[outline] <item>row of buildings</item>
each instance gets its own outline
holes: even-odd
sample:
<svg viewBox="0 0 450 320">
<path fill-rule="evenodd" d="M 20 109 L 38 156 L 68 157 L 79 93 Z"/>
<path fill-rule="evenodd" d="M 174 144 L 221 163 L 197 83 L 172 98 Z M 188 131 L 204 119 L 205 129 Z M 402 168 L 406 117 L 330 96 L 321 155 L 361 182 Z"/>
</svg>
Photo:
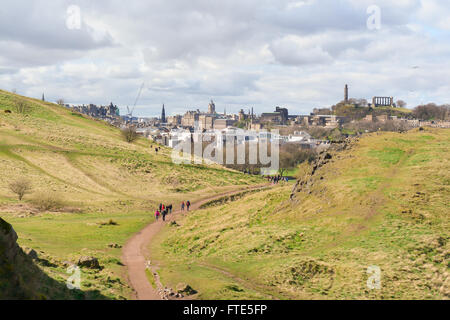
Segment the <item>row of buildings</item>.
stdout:
<svg viewBox="0 0 450 320">
<path fill-rule="evenodd" d="M 287 125 L 288 121 L 296 118 L 296 116 L 289 116 L 288 109 L 277 107 L 273 113 L 264 113 L 258 116 L 253 112 L 253 108 L 246 113 L 243 108 L 236 114 L 227 114 L 225 110 L 224 113 L 217 113 L 214 101 L 210 101 L 207 112 L 203 112 L 198 109 L 196 110 L 187 111 L 184 115 L 165 116 L 166 112 L 164 105 L 162 112 L 159 125 L 162 126 L 174 127 L 191 128 L 203 130 L 210 130 L 214 129 L 219 130 L 225 129 L 234 126 L 239 126 L 240 128 L 253 129 L 262 129 L 265 124 Z"/>
<path fill-rule="evenodd" d="M 106 120 L 118 120 L 120 117 L 120 111 L 118 107 L 111 102 L 109 105 L 103 106 L 98 106 L 94 104 L 84 105 L 73 105 L 65 104 L 65 107 L 69 108 L 76 112 L 90 116 L 96 118 Z"/>
<path fill-rule="evenodd" d="M 272 143 L 276 142 L 281 145 L 289 143 L 293 143 L 304 149 L 313 149 L 317 147 L 329 144 L 328 141 L 317 140 L 312 138 L 307 132 L 301 131 L 297 131 L 289 135 L 282 135 L 264 131 L 245 130 L 232 127 L 220 130 L 216 130 L 194 131 L 176 128 L 168 130 L 163 130 L 153 129 L 148 136 L 158 143 L 175 149 L 181 143 L 192 143 L 205 142 L 212 143 L 217 148 L 224 148 L 228 143 L 234 146 L 247 143 L 253 143 L 268 142 Z"/>
</svg>

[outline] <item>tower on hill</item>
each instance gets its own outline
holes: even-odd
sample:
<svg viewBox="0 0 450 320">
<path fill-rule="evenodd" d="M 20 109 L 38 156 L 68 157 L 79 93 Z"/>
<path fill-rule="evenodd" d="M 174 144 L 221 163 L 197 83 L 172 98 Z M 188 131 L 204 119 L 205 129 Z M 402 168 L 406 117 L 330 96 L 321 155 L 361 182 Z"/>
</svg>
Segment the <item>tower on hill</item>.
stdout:
<svg viewBox="0 0 450 320">
<path fill-rule="evenodd" d="M 42 101 L 45 101 L 45 97 L 43 92 L 42 97 Z"/>
<path fill-rule="evenodd" d="M 345 86 L 344 101 L 347 103 L 349 100 L 349 91 L 347 83 Z"/>
</svg>

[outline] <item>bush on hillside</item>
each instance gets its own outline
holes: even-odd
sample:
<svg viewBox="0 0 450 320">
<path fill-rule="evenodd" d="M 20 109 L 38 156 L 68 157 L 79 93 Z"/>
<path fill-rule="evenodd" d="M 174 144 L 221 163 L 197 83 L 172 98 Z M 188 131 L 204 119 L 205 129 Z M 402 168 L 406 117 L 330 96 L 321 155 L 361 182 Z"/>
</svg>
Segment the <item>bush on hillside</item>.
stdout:
<svg viewBox="0 0 450 320">
<path fill-rule="evenodd" d="M 280 168 L 284 169 L 288 169 L 295 168 L 300 164 L 307 161 L 309 163 L 313 162 L 316 159 L 317 155 L 314 150 L 306 149 L 302 149 L 299 145 L 295 144 L 285 144 L 280 147 Z"/>
<path fill-rule="evenodd" d="M 65 205 L 64 201 L 60 198 L 60 196 L 54 193 L 44 192 L 39 192 L 39 193 L 35 195 L 32 201 L 32 202 L 39 210 L 44 211 L 58 210 L 63 208 Z"/>
<path fill-rule="evenodd" d="M 14 104 L 14 109 L 17 113 L 24 114 L 28 113 L 30 110 L 31 109 L 30 106 L 25 100 L 21 99 L 15 99 Z"/>
<path fill-rule="evenodd" d="M 10 183 L 9 185 L 9 189 L 18 196 L 20 202 L 22 200 L 25 195 L 31 192 L 32 188 L 31 182 L 27 179 L 21 178 Z"/>
<path fill-rule="evenodd" d="M 134 142 L 138 137 L 138 135 L 135 127 L 134 127 L 131 126 L 124 129 L 122 129 L 122 135 L 127 142 L 130 143 Z"/>
</svg>

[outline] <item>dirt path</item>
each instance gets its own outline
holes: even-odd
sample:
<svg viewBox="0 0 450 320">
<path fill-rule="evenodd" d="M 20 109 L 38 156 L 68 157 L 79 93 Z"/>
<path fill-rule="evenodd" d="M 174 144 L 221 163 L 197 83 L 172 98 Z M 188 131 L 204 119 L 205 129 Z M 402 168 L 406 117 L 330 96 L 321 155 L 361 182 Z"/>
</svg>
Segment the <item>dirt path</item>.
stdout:
<svg viewBox="0 0 450 320">
<path fill-rule="evenodd" d="M 179 216 L 187 212 L 176 211 L 166 217 L 166 222 L 160 221 L 152 223 L 147 226 L 142 230 L 131 238 L 124 247 L 122 253 L 122 262 L 126 265 L 128 274 L 128 281 L 135 292 L 134 298 L 138 300 L 160 300 L 162 299 L 158 292 L 158 290 L 152 287 L 147 277 L 146 272 L 148 265 L 147 259 L 150 255 L 148 248 L 148 244 L 163 227 L 163 226 L 172 221 Z M 245 189 L 241 189 L 209 197 L 192 204 L 190 210 L 193 211 L 198 209 L 204 204 L 217 199 L 246 191 L 257 190 L 265 187 L 268 185 L 264 184 Z M 156 283 L 157 287 L 161 287 L 161 283 Z M 155 270 L 150 271 L 155 272 Z"/>
</svg>

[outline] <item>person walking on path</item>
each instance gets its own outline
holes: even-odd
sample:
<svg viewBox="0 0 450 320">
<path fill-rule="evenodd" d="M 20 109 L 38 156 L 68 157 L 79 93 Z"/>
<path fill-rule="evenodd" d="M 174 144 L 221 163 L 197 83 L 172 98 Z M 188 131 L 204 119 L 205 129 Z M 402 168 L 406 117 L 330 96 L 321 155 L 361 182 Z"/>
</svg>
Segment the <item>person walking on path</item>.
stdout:
<svg viewBox="0 0 450 320">
<path fill-rule="evenodd" d="M 185 202 L 183 201 L 181 205 L 181 211 L 184 211 L 185 207 Z"/>
<path fill-rule="evenodd" d="M 159 210 L 156 210 L 155 215 L 156 221 L 158 221 L 159 220 L 160 212 Z"/>
<path fill-rule="evenodd" d="M 172 213 L 173 205 L 171 204 L 167 206 L 168 212 L 170 215 Z"/>
<path fill-rule="evenodd" d="M 163 209 L 162 215 L 163 221 L 166 221 L 166 216 L 168 211 L 167 210 L 166 208 L 164 211 Z"/>
<path fill-rule="evenodd" d="M 159 211 L 162 211 L 162 206 L 163 206 L 161 202 L 159 205 Z"/>
<path fill-rule="evenodd" d="M 191 205 L 190 201 L 188 201 L 186 202 L 187 210 L 188 212 L 190 209 L 190 205 Z"/>
</svg>

